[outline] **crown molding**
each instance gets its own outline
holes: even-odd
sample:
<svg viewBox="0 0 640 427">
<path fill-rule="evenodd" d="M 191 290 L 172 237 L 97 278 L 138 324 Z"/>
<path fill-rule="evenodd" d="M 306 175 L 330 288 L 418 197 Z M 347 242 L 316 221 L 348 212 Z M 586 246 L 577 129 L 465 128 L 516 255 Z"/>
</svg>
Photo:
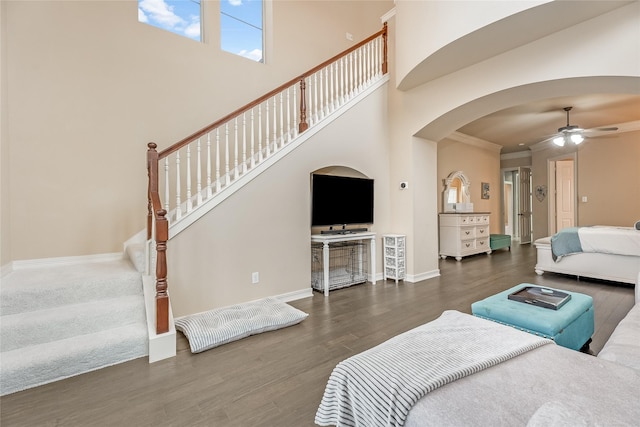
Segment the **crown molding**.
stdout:
<svg viewBox="0 0 640 427">
<path fill-rule="evenodd" d="M 394 6 L 392 9 L 387 12 L 383 15 L 382 15 L 380 19 L 383 24 L 388 21 L 393 17 L 394 17 L 396 13 L 396 9 Z"/>
<path fill-rule="evenodd" d="M 500 152 L 503 146 L 482 139 L 478 138 L 456 131 L 454 132 L 446 138 L 451 140 L 478 147 L 492 151 L 496 152 Z"/>
<path fill-rule="evenodd" d="M 500 159 L 503 160 L 509 160 L 514 159 L 531 157 L 532 155 L 531 151 L 527 149 L 526 151 L 522 151 L 509 153 L 501 154 Z"/>
</svg>

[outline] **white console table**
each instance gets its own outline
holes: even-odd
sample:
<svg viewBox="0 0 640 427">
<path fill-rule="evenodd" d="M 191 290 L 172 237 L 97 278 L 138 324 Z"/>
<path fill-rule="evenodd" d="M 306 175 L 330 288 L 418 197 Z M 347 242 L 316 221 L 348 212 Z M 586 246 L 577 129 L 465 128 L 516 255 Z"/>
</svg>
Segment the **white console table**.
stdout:
<svg viewBox="0 0 640 427">
<path fill-rule="evenodd" d="M 353 232 L 355 233 L 337 234 L 319 234 L 311 236 L 311 243 L 323 243 L 323 248 L 322 252 L 323 256 L 324 295 L 328 297 L 330 287 L 329 276 L 329 268 L 330 264 L 329 260 L 330 250 L 330 245 L 333 243 L 339 243 L 353 241 L 369 241 L 370 255 L 370 268 L 369 279 L 374 285 L 376 282 L 376 257 L 375 244 L 376 234 L 372 232 Z"/>
</svg>

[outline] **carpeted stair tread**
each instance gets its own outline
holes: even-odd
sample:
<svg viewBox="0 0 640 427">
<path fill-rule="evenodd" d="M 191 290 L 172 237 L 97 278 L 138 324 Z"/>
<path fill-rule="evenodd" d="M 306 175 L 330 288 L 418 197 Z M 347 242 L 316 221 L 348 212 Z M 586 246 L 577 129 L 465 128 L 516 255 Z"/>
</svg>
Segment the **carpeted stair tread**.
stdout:
<svg viewBox="0 0 640 427">
<path fill-rule="evenodd" d="M 141 275 L 127 259 L 115 261 L 82 264 L 49 268 L 21 270 L 14 271 L 3 278 L 2 288 L 0 292 L 0 314 L 7 315 L 39 310 L 70 304 L 77 304 L 115 296 L 132 295 L 142 295 L 142 284 Z"/>
<path fill-rule="evenodd" d="M 134 324 L 116 328 L 110 329 L 86 335 L 82 335 L 48 343 L 35 345 L 1 353 L 2 367 L 0 374 L 0 394 L 4 395 L 73 376 L 148 355 L 147 329 L 145 324 Z"/>
<path fill-rule="evenodd" d="M 144 300 L 141 295 L 128 295 L 125 296 L 78 304 L 56 307 L 48 309 L 2 316 L 0 326 L 0 352 L 10 351 L 20 347 L 30 346 L 54 341 L 69 338 L 75 335 L 84 335 L 100 331 L 106 328 L 114 328 L 137 323 L 145 324 L 145 315 Z"/>
</svg>

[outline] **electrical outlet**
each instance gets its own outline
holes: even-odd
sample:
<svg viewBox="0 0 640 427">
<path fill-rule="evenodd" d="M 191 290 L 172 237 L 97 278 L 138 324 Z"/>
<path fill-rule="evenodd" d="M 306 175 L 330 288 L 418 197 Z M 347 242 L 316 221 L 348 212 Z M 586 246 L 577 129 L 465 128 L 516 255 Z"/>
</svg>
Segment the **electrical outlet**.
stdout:
<svg viewBox="0 0 640 427">
<path fill-rule="evenodd" d="M 252 275 L 252 284 L 256 284 L 259 283 L 259 272 L 253 272 Z"/>
<path fill-rule="evenodd" d="M 350 41 L 353 41 L 353 35 L 351 33 L 347 32 L 346 35 L 346 39 Z"/>
</svg>

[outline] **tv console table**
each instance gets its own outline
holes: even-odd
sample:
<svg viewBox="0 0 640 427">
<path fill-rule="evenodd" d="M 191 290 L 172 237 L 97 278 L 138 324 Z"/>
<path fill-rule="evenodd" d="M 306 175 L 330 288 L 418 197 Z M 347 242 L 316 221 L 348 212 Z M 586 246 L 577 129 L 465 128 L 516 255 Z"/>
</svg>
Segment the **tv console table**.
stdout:
<svg viewBox="0 0 640 427">
<path fill-rule="evenodd" d="M 369 245 L 370 258 L 368 279 L 374 284 L 376 283 L 376 256 L 375 245 L 376 233 L 370 232 L 348 232 L 344 234 L 317 234 L 311 236 L 311 243 L 322 243 L 322 259 L 323 275 L 324 295 L 328 296 L 331 285 L 330 280 L 330 252 L 333 250 L 332 245 L 349 242 L 368 241 Z M 362 256 L 358 257 L 359 267 L 362 270 L 363 262 Z"/>
</svg>

